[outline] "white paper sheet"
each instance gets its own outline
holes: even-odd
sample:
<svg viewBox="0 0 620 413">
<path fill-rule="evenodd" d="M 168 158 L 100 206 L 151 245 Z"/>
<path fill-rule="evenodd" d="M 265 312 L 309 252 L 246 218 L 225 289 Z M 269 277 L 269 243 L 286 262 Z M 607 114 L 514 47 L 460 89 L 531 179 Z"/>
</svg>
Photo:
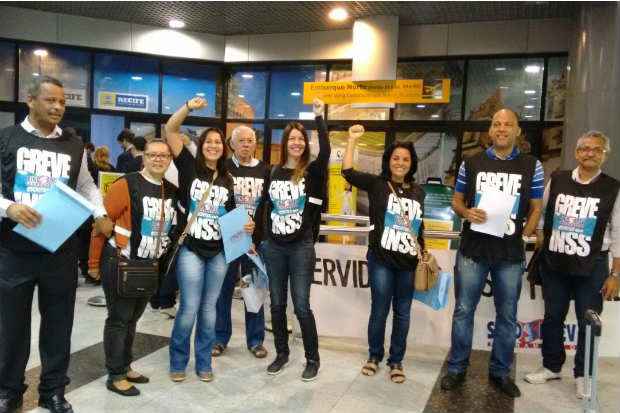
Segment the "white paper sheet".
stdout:
<svg viewBox="0 0 620 413">
<path fill-rule="evenodd" d="M 507 228 L 507 222 L 513 209 L 516 197 L 500 191 L 488 190 L 482 193 L 477 208 L 485 211 L 487 215 L 487 220 L 481 224 L 471 224 L 471 230 L 503 238 L 505 232 Z"/>
</svg>

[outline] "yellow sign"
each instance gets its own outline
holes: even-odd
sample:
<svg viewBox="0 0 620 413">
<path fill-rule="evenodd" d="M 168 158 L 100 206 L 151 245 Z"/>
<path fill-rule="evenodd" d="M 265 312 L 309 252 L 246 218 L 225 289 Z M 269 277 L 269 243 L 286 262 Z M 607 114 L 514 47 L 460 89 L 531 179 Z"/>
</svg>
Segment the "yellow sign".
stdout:
<svg viewBox="0 0 620 413">
<path fill-rule="evenodd" d="M 425 230 L 440 231 L 452 231 L 452 221 L 446 221 L 424 218 L 423 221 Z M 450 240 L 442 239 L 425 238 L 425 249 L 446 250 L 450 250 Z"/>
<path fill-rule="evenodd" d="M 328 104 L 373 103 L 424 103 L 428 104 L 439 103 L 449 103 L 450 97 L 450 79 L 441 79 L 430 82 L 419 79 L 409 79 L 405 80 L 365 81 L 321 82 L 304 82 L 304 104 L 311 104 L 316 96 Z"/>
<path fill-rule="evenodd" d="M 103 197 L 108 193 L 109 188 L 116 180 L 124 175 L 123 173 L 107 172 L 99 171 L 99 189 Z"/>
</svg>

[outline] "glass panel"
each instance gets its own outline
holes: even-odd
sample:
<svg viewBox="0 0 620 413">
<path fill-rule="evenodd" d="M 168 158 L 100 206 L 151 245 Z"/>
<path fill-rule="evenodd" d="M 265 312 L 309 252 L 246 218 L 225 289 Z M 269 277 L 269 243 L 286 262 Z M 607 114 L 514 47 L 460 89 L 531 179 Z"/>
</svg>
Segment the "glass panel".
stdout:
<svg viewBox="0 0 620 413">
<path fill-rule="evenodd" d="M 543 131 L 541 153 L 540 159 L 543 165 L 545 176 L 545 183 L 549 180 L 551 173 L 560 168 L 561 164 L 561 153 L 563 142 L 563 126 L 556 126 L 558 127 L 545 128 Z"/>
<path fill-rule="evenodd" d="M 328 118 L 331 120 L 389 120 L 389 109 L 379 108 L 356 108 L 351 104 L 345 104 L 339 105 L 333 104 L 328 106 Z M 352 81 L 352 74 L 351 65 L 334 65 L 330 73 L 330 81 Z"/>
<path fill-rule="evenodd" d="M 458 168 L 457 161 L 457 137 L 450 134 L 439 132 L 396 132 L 396 140 L 404 142 L 413 142 L 418 159 L 418 165 L 417 172 L 415 176 L 416 180 L 419 184 L 425 184 L 428 178 L 435 177 L 440 177 L 444 185 L 454 186 L 455 176 Z"/>
<path fill-rule="evenodd" d="M 247 126 L 255 130 L 257 141 L 257 147 L 256 152 L 254 156 L 256 159 L 263 160 L 264 150 L 264 124 L 238 123 L 234 122 L 230 122 L 226 124 L 226 137 L 228 141 L 232 135 L 232 131 L 238 126 L 243 125 Z M 228 152 L 229 157 L 232 156 L 232 149 L 228 148 Z"/>
<path fill-rule="evenodd" d="M 281 145 L 284 129 L 272 129 L 271 137 L 270 158 L 270 165 L 279 165 L 281 157 Z M 310 130 L 306 129 L 309 134 L 310 146 L 310 159 L 314 160 L 318 154 L 319 149 L 318 142 L 318 132 L 315 130 Z"/>
<path fill-rule="evenodd" d="M 155 59 L 132 56 L 101 54 L 95 54 L 94 87 L 95 98 L 94 107 L 102 109 L 148 112 L 158 112 L 159 96 L 158 92 L 159 86 L 158 61 Z"/>
<path fill-rule="evenodd" d="M 6 127 L 15 125 L 15 117 L 13 112 L 0 112 L 0 129 Z"/>
<path fill-rule="evenodd" d="M 91 114 L 91 141 L 95 147 L 107 146 L 110 152 L 110 162 L 115 166 L 118 157 L 123 151 L 116 139 L 120 133 L 124 129 L 125 119 L 123 116 L 106 115 L 98 114 Z"/>
<path fill-rule="evenodd" d="M 152 123 L 130 122 L 130 129 L 136 137 L 143 137 L 147 140 L 151 140 L 156 138 L 156 129 L 157 125 Z"/>
<path fill-rule="evenodd" d="M 326 68 L 323 66 L 290 66 L 288 67 L 279 67 L 272 70 L 271 76 L 270 99 L 270 110 L 269 117 L 275 119 L 314 119 L 314 115 L 312 109 L 312 105 L 303 105 L 303 82 L 326 81 Z"/>
<path fill-rule="evenodd" d="M 209 65 L 190 63 L 165 63 L 163 67 L 164 72 L 163 79 L 163 104 L 162 113 L 167 114 L 172 114 L 189 99 L 195 96 L 199 96 L 204 98 L 208 101 L 208 106 L 201 110 L 192 112 L 190 116 L 207 117 L 220 117 L 220 109 L 221 95 L 219 92 L 220 67 Z"/>
<path fill-rule="evenodd" d="M 548 73 L 546 97 L 546 107 L 545 120 L 552 121 L 557 121 L 564 120 L 568 79 L 568 57 L 554 57 L 548 59 Z"/>
<path fill-rule="evenodd" d="M 450 104 L 397 104 L 395 109 L 394 116 L 396 120 L 461 120 L 461 109 L 463 94 L 464 61 L 403 62 L 397 64 L 397 79 L 422 79 L 426 82 L 432 82 L 447 78 L 451 80 Z"/>
<path fill-rule="evenodd" d="M 265 116 L 265 105 L 267 81 L 268 72 L 263 71 L 236 71 L 232 73 L 228 86 L 227 117 L 231 119 L 263 119 Z"/>
<path fill-rule="evenodd" d="M 27 90 L 34 77 L 46 75 L 56 78 L 64 84 L 64 88 L 67 106 L 89 107 L 90 87 L 89 77 L 90 69 L 90 53 L 70 49 L 52 48 L 45 46 L 19 46 L 19 101 L 23 102 L 27 101 Z"/>
<path fill-rule="evenodd" d="M 59 125 L 63 129 L 68 127 L 73 128 L 78 136 L 81 137 L 83 142 L 90 142 L 91 128 L 91 123 L 90 114 L 79 114 L 65 113 L 63 118 Z"/>
<path fill-rule="evenodd" d="M 462 159 L 470 157 L 485 150 L 492 145 L 492 142 L 488 132 L 474 131 L 468 131 L 463 133 L 461 149 L 461 157 Z M 522 134 L 517 139 L 517 145 L 522 152 L 527 153 L 533 153 L 532 143 L 530 141 L 530 137 L 526 136 L 524 128 L 522 129 Z"/>
<path fill-rule="evenodd" d="M 9 101 L 14 101 L 15 65 L 14 43 L 0 42 L 0 100 Z"/>
<path fill-rule="evenodd" d="M 466 120 L 490 120 L 494 112 L 504 107 L 510 108 L 517 112 L 522 120 L 539 120 L 544 66 L 543 58 L 534 58 L 530 59 L 499 59 L 481 60 L 473 59 L 469 61 L 469 66 L 466 105 Z"/>
</svg>

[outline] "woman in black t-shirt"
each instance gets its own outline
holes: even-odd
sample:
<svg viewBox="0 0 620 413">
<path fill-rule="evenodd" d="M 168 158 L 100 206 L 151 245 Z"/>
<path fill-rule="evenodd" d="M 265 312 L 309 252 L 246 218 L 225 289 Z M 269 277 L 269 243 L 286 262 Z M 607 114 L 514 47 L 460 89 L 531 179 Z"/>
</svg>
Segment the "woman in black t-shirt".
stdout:
<svg viewBox="0 0 620 413">
<path fill-rule="evenodd" d="M 197 215 L 178 254 L 176 270 L 180 292 L 180 307 L 176 316 L 169 347 L 170 355 L 170 378 L 174 381 L 183 381 L 190 354 L 190 337 L 196 320 L 195 355 L 196 373 L 202 381 L 208 382 L 214 380 L 211 364 L 211 354 L 215 339 L 216 305 L 228 265 L 225 260 L 219 222 L 219 218 L 235 207 L 232 176 L 225 169 L 226 149 L 223 133 L 216 128 L 209 128 L 202 133 L 198 142 L 197 155 L 195 159 L 184 146 L 180 130 L 180 126 L 191 111 L 206 107 L 207 101 L 201 98 L 193 98 L 175 112 L 166 124 L 166 138 L 172 150 L 179 177 L 179 200 L 189 222 L 193 213 Z M 249 217 L 244 230 L 251 234 L 255 225 Z M 201 200 L 205 203 L 197 212 Z"/>
<path fill-rule="evenodd" d="M 361 372 L 368 376 L 374 375 L 384 356 L 384 341 L 387 316 L 392 305 L 394 309 L 394 316 L 389 357 L 387 363 L 390 368 L 390 379 L 396 383 L 403 383 L 405 379 L 402 363 L 405 354 L 414 286 L 413 279 L 419 256 L 424 246 L 422 237 L 423 227 L 422 223 L 424 192 L 420 186 L 414 183 L 413 176 L 417 169 L 417 157 L 412 143 L 396 142 L 386 148 L 383 158 L 381 176 L 355 171 L 353 167 L 354 153 L 357 140 L 364 132 L 362 125 L 354 125 L 349 130 L 349 138 L 343 161 L 342 174 L 350 184 L 368 192 L 370 224 L 369 243 L 367 257 L 372 303 L 368 329 L 369 357 Z"/>
<path fill-rule="evenodd" d="M 275 360 L 268 366 L 267 373 L 274 375 L 279 373 L 289 360 L 289 350 L 286 311 L 288 285 L 290 277 L 291 294 L 295 310 L 301 329 L 307 363 L 301 379 L 305 381 L 315 380 L 320 367 L 317 332 L 314 315 L 310 307 L 310 289 L 314 274 L 315 258 L 314 242 L 317 238 L 327 179 L 327 169 L 330 153 L 330 147 L 323 115 L 324 107 L 323 102 L 315 100 L 313 109 L 316 117 L 319 139 L 319 153 L 315 161 L 310 161 L 310 146 L 307 132 L 302 125 L 296 122 L 289 123 L 283 133 L 281 148 L 282 159 L 279 166 L 275 167 L 271 173 L 267 199 L 267 238 L 260 246 L 270 278 L 270 289 L 272 324 L 277 355 Z"/>
</svg>

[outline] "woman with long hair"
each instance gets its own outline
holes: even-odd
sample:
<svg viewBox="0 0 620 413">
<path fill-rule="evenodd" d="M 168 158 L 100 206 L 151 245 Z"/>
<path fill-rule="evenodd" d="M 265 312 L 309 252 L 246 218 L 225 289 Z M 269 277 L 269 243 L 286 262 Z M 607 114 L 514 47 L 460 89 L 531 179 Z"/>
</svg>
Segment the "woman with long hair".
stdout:
<svg viewBox="0 0 620 413">
<path fill-rule="evenodd" d="M 267 372 L 273 375 L 280 373 L 289 360 L 289 353 L 286 308 L 289 279 L 295 312 L 301 328 L 306 360 L 306 366 L 301 379 L 307 381 L 314 380 L 317 376 L 320 365 L 316 324 L 310 305 L 310 289 L 314 274 L 315 256 L 314 244 L 318 237 L 321 211 L 325 194 L 330 147 L 326 126 L 323 117 L 324 103 L 316 99 L 313 106 L 317 124 L 319 139 L 319 154 L 315 160 L 311 162 L 309 139 L 306 129 L 298 122 L 289 123 L 284 130 L 281 146 L 282 161 L 271 172 L 267 201 L 267 238 L 260 246 L 270 278 L 270 289 L 272 324 L 277 356 L 268 367 Z"/>
<path fill-rule="evenodd" d="M 412 142 L 395 142 L 386 148 L 383 156 L 381 176 L 353 170 L 355 145 L 364 132 L 362 125 L 354 125 L 349 130 L 349 136 L 341 173 L 350 184 L 368 192 L 370 225 L 372 229 L 369 235 L 367 258 L 372 303 L 368 327 L 369 357 L 362 369 L 363 375 L 370 376 L 375 374 L 384 356 L 384 341 L 387 316 L 393 306 L 393 318 L 391 341 L 387 363 L 390 369 L 390 379 L 396 383 L 405 382 L 405 376 L 402 363 L 405 354 L 414 286 L 413 279 L 420 255 L 424 249 L 422 217 L 425 193 L 421 187 L 414 182 L 414 175 L 417 169 L 417 157 Z"/>
<path fill-rule="evenodd" d="M 110 162 L 110 152 L 107 146 L 103 145 L 95 149 L 93 156 L 93 168 L 91 173 L 96 184 L 98 184 L 99 175 L 99 171 L 106 172 L 115 172 L 115 168 L 113 166 Z"/>
<path fill-rule="evenodd" d="M 171 148 L 178 171 L 180 204 L 189 221 L 194 214 L 196 217 L 178 254 L 176 270 L 180 292 L 180 307 L 176 316 L 169 347 L 170 357 L 170 379 L 176 382 L 186 380 L 185 372 L 190 356 L 190 337 L 196 322 L 195 345 L 195 363 L 196 373 L 201 381 L 210 382 L 214 377 L 211 364 L 211 354 L 215 339 L 216 305 L 228 266 L 224 257 L 222 240 L 218 218 L 235 207 L 232 178 L 225 169 L 226 149 L 224 134 L 218 128 L 208 128 L 200 136 L 195 160 L 184 145 L 180 127 L 191 111 L 204 108 L 207 104 L 206 100 L 197 97 L 188 101 L 171 116 L 165 127 L 166 138 Z M 245 228 L 246 232 L 253 233 L 254 222 L 249 218 Z"/>
</svg>

